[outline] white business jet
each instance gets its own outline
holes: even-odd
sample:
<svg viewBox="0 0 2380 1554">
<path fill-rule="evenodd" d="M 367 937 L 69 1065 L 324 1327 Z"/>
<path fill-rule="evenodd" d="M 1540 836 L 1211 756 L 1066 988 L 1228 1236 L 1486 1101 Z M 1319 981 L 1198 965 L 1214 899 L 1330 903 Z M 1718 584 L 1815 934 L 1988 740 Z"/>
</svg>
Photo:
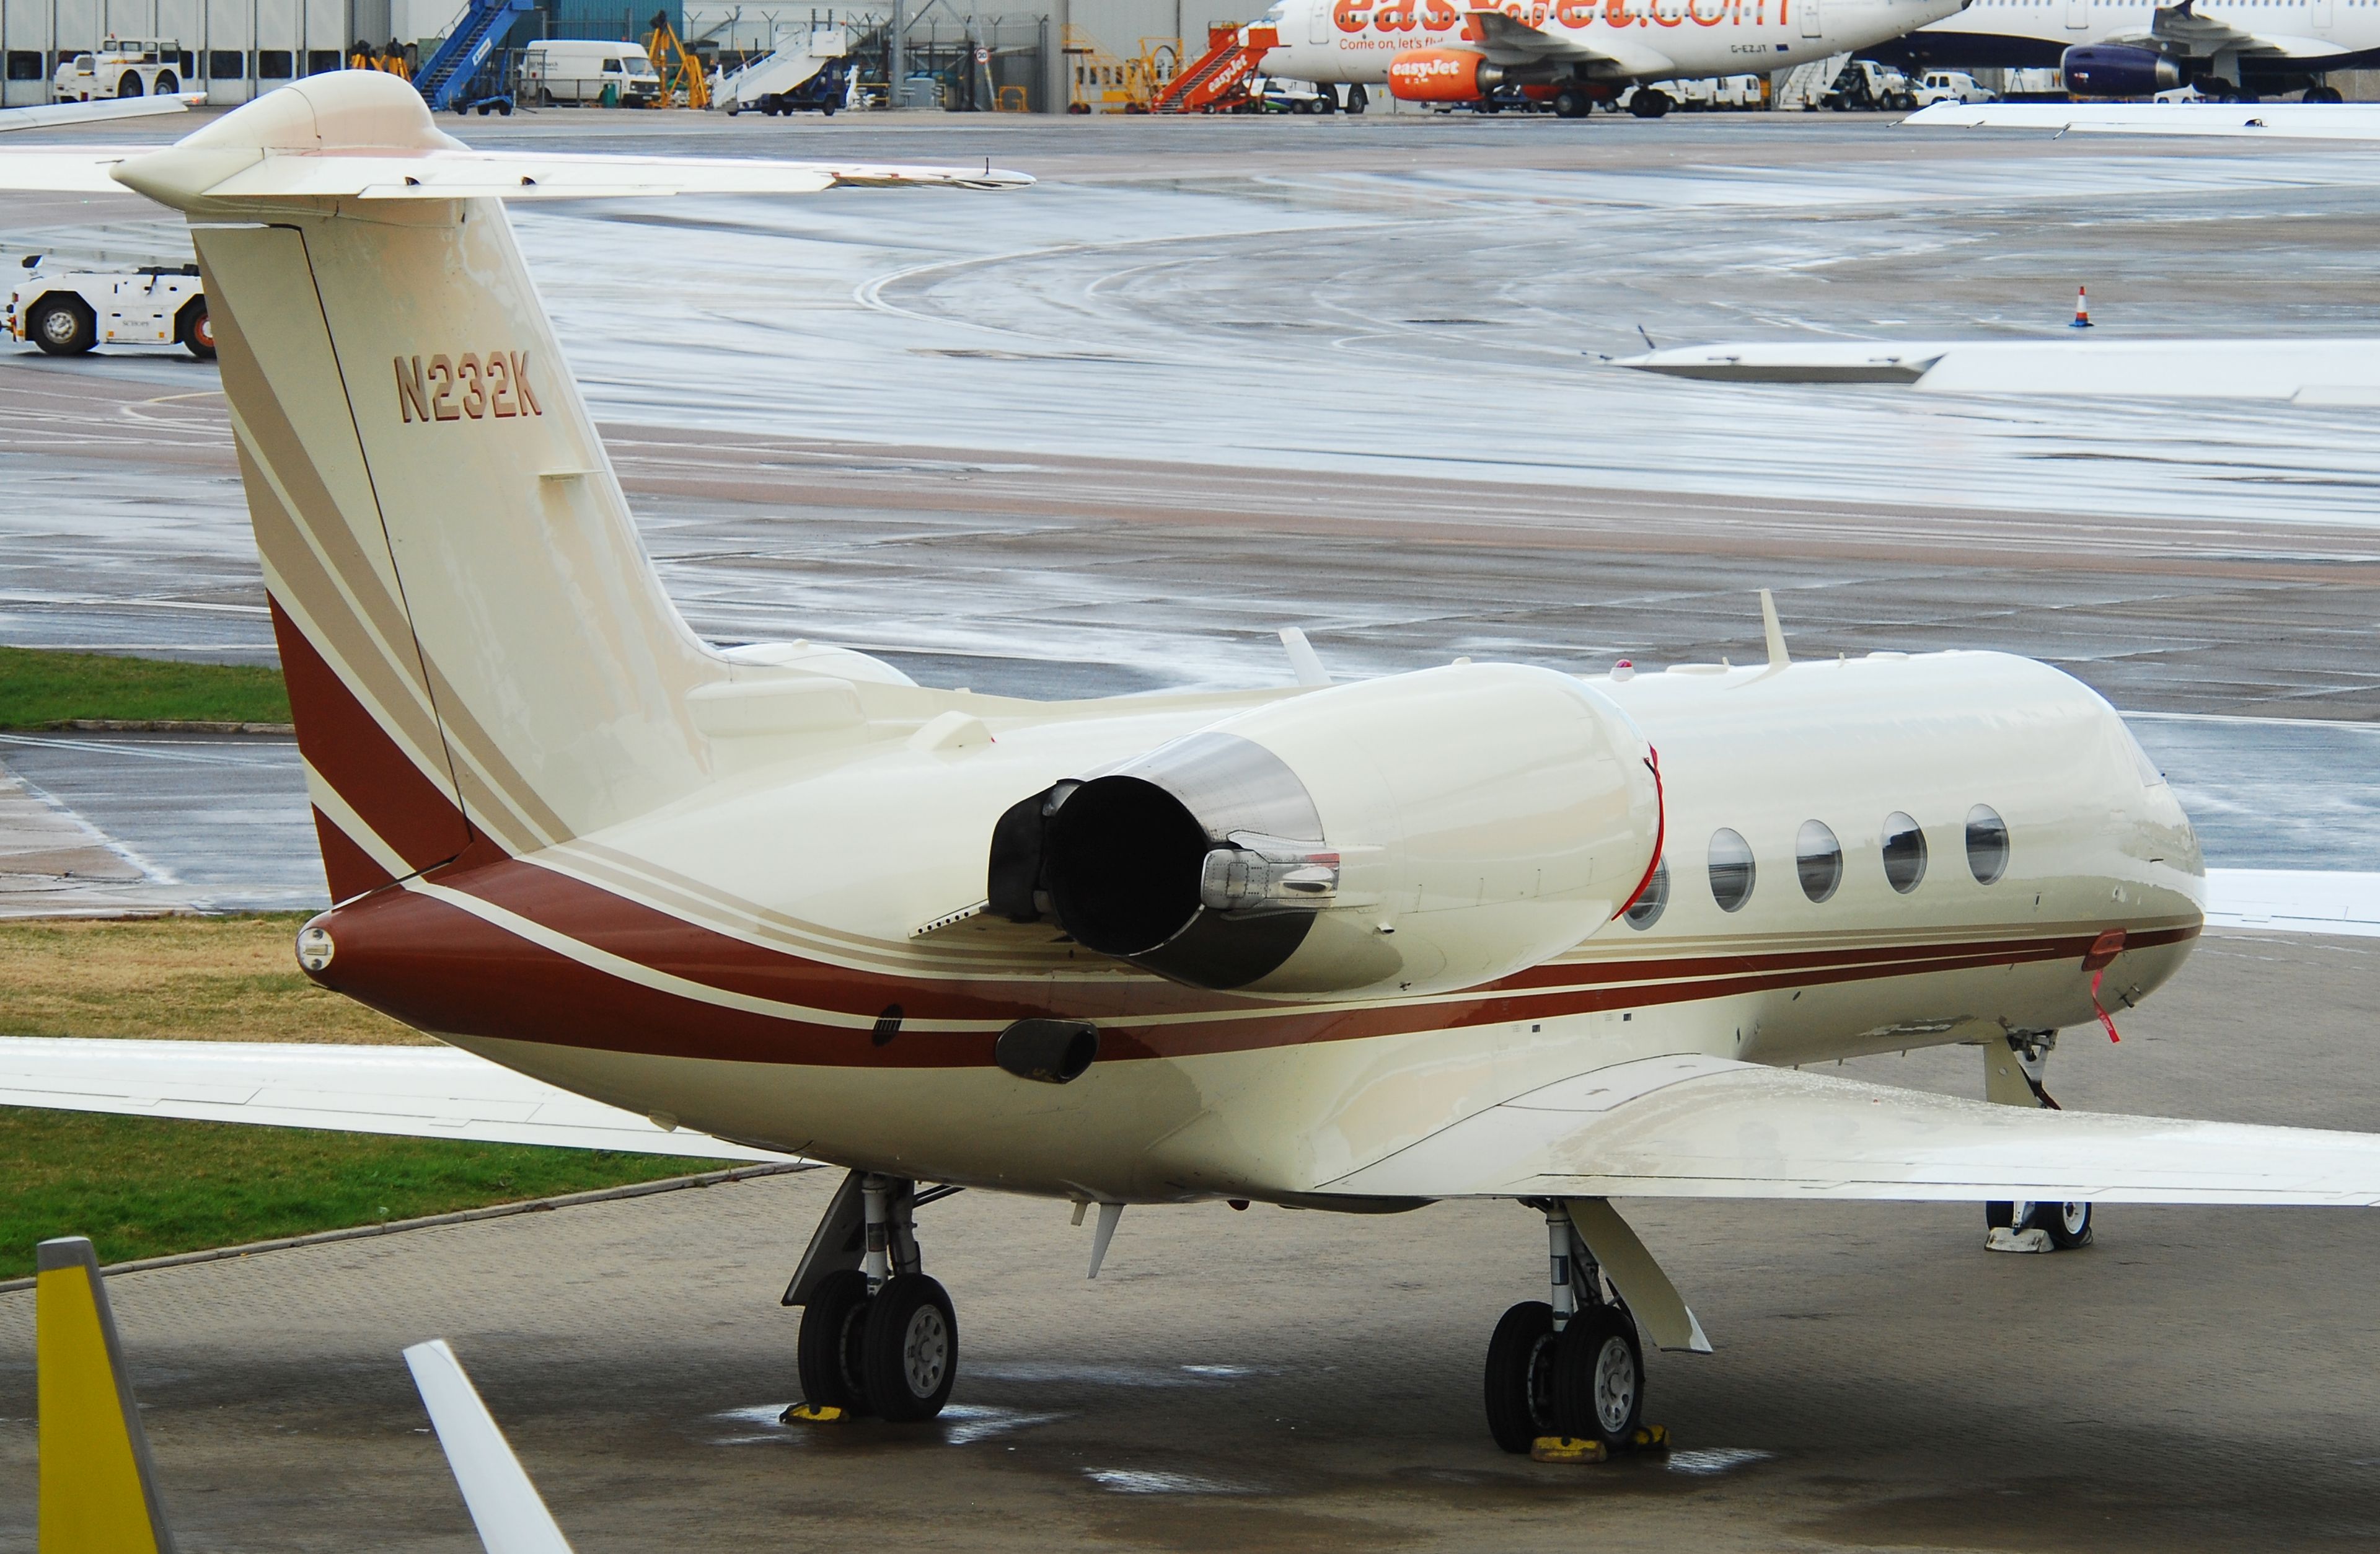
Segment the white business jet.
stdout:
<svg viewBox="0 0 2380 1554">
<path fill-rule="evenodd" d="M 1637 84 L 1630 107 L 1639 116 L 1658 117 L 1671 107 L 1673 99 L 1647 83 L 1775 71 L 1877 45 L 1960 10 L 1969 0 L 1516 0 L 1500 6 L 1476 5 L 1475 0 L 1281 0 L 1269 18 L 1280 39 L 1261 66 L 1269 74 L 1328 83 L 1384 84 L 1401 100 L 1440 104 L 1482 103 L 1502 87 L 1521 87 L 1565 117 L 1577 117 Z"/>
<path fill-rule="evenodd" d="M 2380 59 L 2380 9 L 2357 0 L 2181 0 L 2174 5 L 2149 0 L 1975 0 L 1956 15 L 1916 30 L 1876 56 L 1913 67 L 2061 67 L 2066 90 L 2083 97 L 2134 97 L 2191 85 L 2211 99 L 2248 101 L 2304 88 L 2305 102 L 2338 103 L 2342 96 L 2323 79 L 2330 71 L 2369 67 Z"/>
<path fill-rule="evenodd" d="M 692 634 L 661 587 L 506 221 L 505 198 L 1024 184 L 1002 173 L 473 152 L 441 133 L 404 83 L 362 71 L 309 78 L 155 152 L 0 151 L 0 186 L 136 190 L 188 213 L 216 316 L 222 374 L 330 883 L 339 902 L 298 936 L 310 977 L 506 1068 L 677 1131 L 849 1168 L 790 1290 L 808 1416 L 930 1417 L 951 1392 L 959 1329 L 944 1288 L 922 1269 L 912 1210 L 955 1186 L 1099 1206 L 1101 1246 L 1125 1207 L 1242 1200 L 1373 1214 L 1448 1199 L 1523 1201 L 1543 1220 L 1545 1297 L 1512 1305 L 1487 1346 L 1487 1422 L 1510 1451 L 1552 1437 L 1609 1448 L 1642 1440 L 1645 1345 L 1706 1351 L 1695 1317 L 1612 1198 L 1992 1201 L 2006 1244 L 2077 1246 L 2098 1202 L 2370 1205 L 2380 1201 L 2380 1135 L 2051 1111 L 2042 1072 L 2061 1029 L 2095 1030 L 2180 971 L 2203 925 L 2200 849 L 2176 797 L 2101 697 L 2046 664 L 1986 651 L 1794 661 L 1770 610 L 1764 661 L 1591 677 L 1480 662 L 1336 685 L 1308 650 L 1293 688 L 1046 703 L 924 687 L 864 654 L 796 643 L 717 651 Z M 54 1064 L 0 1048 L 0 1099 L 219 1116 L 287 1079 L 283 1058 L 234 1054 L 205 1087 Z M 1985 1099 L 1924 1095 L 1815 1071 L 1826 1061 L 1946 1042 L 1982 1048 Z M 342 1109 L 333 1062 L 315 1062 L 309 1122 L 407 1131 L 381 1078 L 410 1060 L 379 1048 Z M 518 1117 L 447 1068 L 446 1106 Z"/>
</svg>

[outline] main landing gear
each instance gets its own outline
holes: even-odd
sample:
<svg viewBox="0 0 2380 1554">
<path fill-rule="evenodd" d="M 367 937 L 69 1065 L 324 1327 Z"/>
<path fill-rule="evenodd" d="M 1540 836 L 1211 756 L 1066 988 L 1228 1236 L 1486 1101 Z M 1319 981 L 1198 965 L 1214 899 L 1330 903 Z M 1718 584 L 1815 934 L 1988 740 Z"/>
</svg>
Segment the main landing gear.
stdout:
<svg viewBox="0 0 2380 1554">
<path fill-rule="evenodd" d="M 1642 1423 L 1646 1387 L 1642 1344 L 1635 1321 L 1615 1291 L 1607 1290 L 1604 1275 L 1560 1201 L 1536 1203 L 1545 1214 L 1549 1245 L 1550 1301 L 1520 1303 L 1504 1313 L 1490 1340 L 1485 1372 L 1485 1402 L 1490 1432 L 1501 1449 L 1549 1460 L 1598 1460 L 1610 1451 L 1660 1446 L 1667 1432 Z"/>
<path fill-rule="evenodd" d="M 2092 1205 L 2087 1202 L 2003 1201 L 1986 1202 L 1987 1250 L 2013 1253 L 2042 1253 L 2078 1249 L 2093 1241 Z M 2060 1110 L 2045 1087 L 2046 1063 L 2058 1040 L 2056 1031 L 2010 1032 L 2003 1041 L 1987 1042 L 1984 1047 L 1987 1099 L 1995 1103 Z"/>
<path fill-rule="evenodd" d="M 938 1415 L 948 1400 L 957 1372 L 958 1341 L 954 1311 L 944 1287 L 923 1272 L 912 1219 L 916 1206 L 958 1190 L 945 1187 L 919 1195 L 911 1180 L 854 1172 L 830 1204 L 784 1300 L 805 1307 L 796 1349 L 803 1402 L 786 1411 L 786 1420 L 821 1420 L 868 1414 L 892 1422 L 919 1422 Z"/>
</svg>

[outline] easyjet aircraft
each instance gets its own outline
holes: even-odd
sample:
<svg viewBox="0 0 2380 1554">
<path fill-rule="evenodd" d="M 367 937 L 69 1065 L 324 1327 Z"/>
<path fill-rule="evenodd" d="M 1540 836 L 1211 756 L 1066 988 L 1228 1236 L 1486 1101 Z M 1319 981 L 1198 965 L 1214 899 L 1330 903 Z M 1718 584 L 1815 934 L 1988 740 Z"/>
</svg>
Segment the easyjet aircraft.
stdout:
<svg viewBox="0 0 2380 1554">
<path fill-rule="evenodd" d="M 1378 1214 L 1446 1199 L 1520 1200 L 1542 1218 L 1544 1296 L 1514 1304 L 1487 1346 L 1486 1413 L 1499 1442 L 1636 1440 L 1645 1388 L 1641 1345 L 1706 1350 L 1700 1324 L 1609 1200 L 1619 1196 L 1997 1202 L 2000 1245 L 2077 1245 L 2098 1202 L 2368 1204 L 2380 1199 L 2380 1136 L 2047 1111 L 2041 1070 L 2060 1033 L 2138 1002 L 2180 970 L 2203 923 L 2200 852 L 2180 806 L 2104 699 L 2045 664 L 1983 651 L 1791 662 L 1771 614 L 1766 662 L 1580 677 L 1524 664 L 1466 662 L 1366 681 L 1260 691 L 1042 703 L 923 687 L 864 654 L 795 643 L 718 651 L 692 634 L 662 591 L 506 224 L 502 197 L 1025 182 L 1004 174 L 469 152 L 436 130 L 416 94 L 382 73 L 336 73 L 279 90 L 155 153 L 0 152 L 0 185 L 137 190 L 188 212 L 215 315 L 225 392 L 335 906 L 302 929 L 297 954 L 313 978 L 497 1063 L 676 1129 L 850 1169 L 794 1280 L 808 1404 L 915 1420 L 941 1409 L 956 1373 L 957 1323 L 911 1229 L 917 1203 L 960 1185 L 1099 1205 L 1103 1233 L 1127 1205 L 1245 1201 Z M 1944 1042 L 1982 1048 L 1985 1100 L 1922 1095 L 1795 1066 Z M 353 1085 L 352 1125 L 405 1131 L 386 1079 L 410 1060 L 377 1048 Z M 336 1082 L 302 1050 L 227 1060 L 216 1096 L 272 1084 L 276 1063 Z"/>
<path fill-rule="evenodd" d="M 1440 103 L 1478 103 L 1504 86 L 1518 86 L 1544 98 L 1560 116 L 1579 117 L 1633 84 L 1773 71 L 1879 44 L 1961 10 L 1969 0 L 1512 0 L 1504 6 L 1477 5 L 1475 0 L 1280 0 L 1271 16 L 1280 42 L 1262 61 L 1269 74 L 1323 82 L 1385 83 L 1400 100 Z M 1670 96 L 1645 84 L 1630 102 L 1638 116 L 1658 117 L 1672 105 Z"/>
</svg>

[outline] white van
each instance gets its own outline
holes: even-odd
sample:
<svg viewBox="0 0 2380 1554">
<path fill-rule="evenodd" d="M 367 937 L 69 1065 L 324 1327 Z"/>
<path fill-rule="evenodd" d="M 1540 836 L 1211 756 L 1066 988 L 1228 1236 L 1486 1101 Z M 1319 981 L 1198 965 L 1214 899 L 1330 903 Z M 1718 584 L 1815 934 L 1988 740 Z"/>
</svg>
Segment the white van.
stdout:
<svg viewBox="0 0 2380 1554">
<path fill-rule="evenodd" d="M 1990 103 L 1998 100 L 1998 94 L 1979 85 L 1971 74 L 1960 71 L 1933 70 L 1926 72 L 1913 96 L 1921 108 L 1943 102 L 1964 103 Z"/>
<path fill-rule="evenodd" d="M 651 106 L 661 97 L 661 82 L 642 46 L 635 42 L 573 40 L 547 40 L 528 44 L 522 58 L 519 93 L 526 101 L 541 104 L 601 103 L 607 87 L 613 90 L 615 103 L 624 106 Z"/>
</svg>

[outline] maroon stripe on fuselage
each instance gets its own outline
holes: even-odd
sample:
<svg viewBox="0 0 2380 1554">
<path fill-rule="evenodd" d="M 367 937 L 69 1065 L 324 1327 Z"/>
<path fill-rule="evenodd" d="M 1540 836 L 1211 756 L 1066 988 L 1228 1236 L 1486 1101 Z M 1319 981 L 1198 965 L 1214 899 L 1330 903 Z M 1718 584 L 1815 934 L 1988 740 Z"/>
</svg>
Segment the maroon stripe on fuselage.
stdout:
<svg viewBox="0 0 2380 1554">
<path fill-rule="evenodd" d="M 1251 1006 L 1152 980 L 1062 984 L 1028 977 L 952 986 L 832 966 L 719 935 L 564 876 L 509 862 L 469 873 L 470 893 L 637 964 L 718 989 L 868 1018 L 897 1002 L 907 1019 L 1009 1019 L 1043 1014 L 1099 1021 L 1106 1057 L 1182 1056 L 1478 1026 L 1710 999 L 1752 992 L 2081 957 L 2090 934 L 1839 953 L 1831 965 L 1805 956 L 1740 956 L 1572 965 L 1564 987 L 1488 987 L 1466 998 L 1426 1004 L 1381 1003 L 1333 1011 L 1276 1004 L 1244 1016 L 1148 1024 L 1153 1013 L 1211 1014 Z M 879 1048 L 868 1029 L 728 1009 L 701 998 L 650 989 L 537 944 L 449 904 L 401 890 L 349 904 L 330 919 L 337 953 L 322 981 L 410 1024 L 431 1031 L 667 1056 L 852 1066 L 976 1066 L 990 1062 L 990 1035 L 908 1031 Z M 2194 928 L 2134 935 L 2139 949 L 2195 936 Z"/>
<path fill-rule="evenodd" d="M 454 796 L 423 772 L 390 737 L 273 599 L 267 598 L 302 758 L 370 831 L 418 871 L 458 855 L 471 837 Z M 373 864 L 369 878 L 348 868 L 353 859 L 324 847 L 324 859 L 334 901 L 387 883 L 387 873 Z"/>
</svg>

